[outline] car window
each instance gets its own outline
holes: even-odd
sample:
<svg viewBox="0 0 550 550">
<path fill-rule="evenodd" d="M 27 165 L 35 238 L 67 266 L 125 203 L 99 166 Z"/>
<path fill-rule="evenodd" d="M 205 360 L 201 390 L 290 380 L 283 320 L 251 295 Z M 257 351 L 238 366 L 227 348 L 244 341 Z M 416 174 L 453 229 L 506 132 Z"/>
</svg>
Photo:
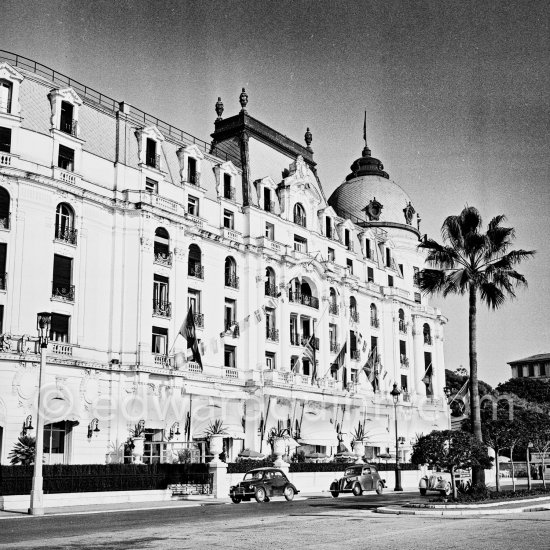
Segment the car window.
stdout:
<svg viewBox="0 0 550 550">
<path fill-rule="evenodd" d="M 363 475 L 367 475 L 371 473 L 371 471 L 370 467 L 366 467 L 364 468 L 363 469 Z"/>
<path fill-rule="evenodd" d="M 269 472 L 265 472 L 264 477 L 264 479 L 268 480 L 272 479 L 274 474 L 273 473 L 268 471 Z"/>
<path fill-rule="evenodd" d="M 276 478 L 280 478 L 284 477 L 282 473 L 283 472 L 273 472 L 273 476 Z"/>
<path fill-rule="evenodd" d="M 263 476 L 263 472 L 259 471 L 255 472 L 249 472 L 243 477 L 244 481 L 256 480 L 260 480 Z"/>
<path fill-rule="evenodd" d="M 376 469 L 377 468 L 371 468 L 371 472 L 372 474 L 376 474 L 378 473 Z"/>
<path fill-rule="evenodd" d="M 345 471 L 345 475 L 359 475 L 361 472 L 361 467 L 350 467 L 352 468 L 347 468 Z"/>
</svg>

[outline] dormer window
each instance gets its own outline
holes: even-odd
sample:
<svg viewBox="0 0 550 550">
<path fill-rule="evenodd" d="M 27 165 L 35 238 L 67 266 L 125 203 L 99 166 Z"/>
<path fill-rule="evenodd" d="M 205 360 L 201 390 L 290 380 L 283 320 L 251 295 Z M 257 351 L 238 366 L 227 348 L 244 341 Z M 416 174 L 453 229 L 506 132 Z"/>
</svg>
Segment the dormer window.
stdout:
<svg viewBox="0 0 550 550">
<path fill-rule="evenodd" d="M 234 190 L 232 186 L 232 178 L 230 174 L 225 173 L 223 176 L 223 197 L 229 200 L 234 200 L 235 196 L 235 194 Z"/>
<path fill-rule="evenodd" d="M 330 217 L 326 216 L 325 219 L 325 236 L 330 239 L 334 238 L 333 237 L 332 226 L 332 221 Z"/>
<path fill-rule="evenodd" d="M 190 157 L 188 158 L 187 171 L 187 181 L 193 185 L 197 185 L 198 181 L 197 180 L 197 162 L 195 158 Z"/>
<path fill-rule="evenodd" d="M 344 232 L 344 244 L 348 250 L 352 250 L 353 249 L 350 237 L 350 231 L 347 229 L 345 229 Z"/>
<path fill-rule="evenodd" d="M 71 135 L 76 135 L 76 130 L 77 124 L 74 119 L 73 114 L 74 108 L 72 104 L 66 101 L 61 102 L 60 126 L 59 128 L 61 131 Z"/>
<path fill-rule="evenodd" d="M 271 190 L 267 188 L 264 188 L 263 196 L 264 200 L 264 210 L 267 212 L 274 212 L 274 204 L 272 200 L 271 199 Z"/>
<path fill-rule="evenodd" d="M 135 134 L 138 144 L 138 160 L 139 164 L 142 169 L 154 169 L 161 172 L 161 145 L 165 138 L 155 126 L 149 126 L 149 127 L 138 129 Z M 152 173 L 145 173 L 146 176 Z"/>
<path fill-rule="evenodd" d="M 160 169 L 160 156 L 157 152 L 157 144 L 155 140 L 148 138 L 146 140 L 146 152 L 145 165 L 158 169 Z"/>
<path fill-rule="evenodd" d="M 299 203 L 296 203 L 294 207 L 294 212 L 293 210 L 294 218 L 294 223 L 301 226 L 306 227 L 306 216 L 304 207 Z"/>
<path fill-rule="evenodd" d="M 75 154 L 74 150 L 68 147 L 61 145 L 59 145 L 58 163 L 58 167 L 68 171 L 74 171 L 74 158 Z"/>
<path fill-rule="evenodd" d="M 12 103 L 12 93 L 13 87 L 12 83 L 5 80 L 0 80 L 0 112 L 7 113 L 11 113 Z"/>
</svg>

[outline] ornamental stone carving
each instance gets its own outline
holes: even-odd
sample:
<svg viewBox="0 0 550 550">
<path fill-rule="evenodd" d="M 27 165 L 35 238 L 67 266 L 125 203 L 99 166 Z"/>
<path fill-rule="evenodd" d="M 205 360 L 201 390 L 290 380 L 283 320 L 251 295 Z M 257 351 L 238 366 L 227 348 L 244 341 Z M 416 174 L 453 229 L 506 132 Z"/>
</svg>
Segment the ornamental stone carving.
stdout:
<svg viewBox="0 0 550 550">
<path fill-rule="evenodd" d="M 369 221 L 379 221 L 383 206 L 380 202 L 377 201 L 375 197 L 374 197 L 363 210 L 365 211 Z"/>
</svg>

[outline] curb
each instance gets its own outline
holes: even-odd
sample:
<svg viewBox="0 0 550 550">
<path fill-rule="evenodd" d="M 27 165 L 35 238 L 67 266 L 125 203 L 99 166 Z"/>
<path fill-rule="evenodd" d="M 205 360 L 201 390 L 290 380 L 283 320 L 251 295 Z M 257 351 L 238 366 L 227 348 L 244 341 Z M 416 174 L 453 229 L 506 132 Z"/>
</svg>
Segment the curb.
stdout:
<svg viewBox="0 0 550 550">
<path fill-rule="evenodd" d="M 496 515 L 513 514 L 517 513 L 543 511 L 550 510 L 550 503 L 545 505 L 535 506 L 527 506 L 519 508 L 493 509 L 453 509 L 449 510 L 431 509 L 413 509 L 385 507 L 374 509 L 374 513 L 400 515 L 438 516 L 463 516 Z"/>
<path fill-rule="evenodd" d="M 511 505 L 544 501 L 549 501 L 550 505 L 550 496 L 545 496 L 541 497 L 531 498 L 526 499 L 512 500 L 490 503 L 468 504 L 423 504 L 409 503 L 403 506 L 409 508 L 434 509 L 448 510 L 451 509 L 464 509 L 485 508 Z"/>
</svg>

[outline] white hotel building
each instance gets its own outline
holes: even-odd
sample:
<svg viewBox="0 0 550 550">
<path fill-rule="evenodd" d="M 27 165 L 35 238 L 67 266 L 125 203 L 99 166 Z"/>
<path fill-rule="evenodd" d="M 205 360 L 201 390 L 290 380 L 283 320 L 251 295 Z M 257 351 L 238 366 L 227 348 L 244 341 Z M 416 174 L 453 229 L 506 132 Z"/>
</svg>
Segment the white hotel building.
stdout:
<svg viewBox="0 0 550 550">
<path fill-rule="evenodd" d="M 203 449 L 207 422 L 222 417 L 227 428 L 226 455 L 230 461 L 244 448 L 267 452 L 266 432 L 280 420 L 290 427 L 294 441 L 307 452 L 336 453 L 339 438 L 349 448 L 353 428 L 364 423 L 370 456 L 394 451 L 394 404 L 389 392 L 395 382 L 403 391 L 398 405 L 402 455 L 406 458 L 417 433 L 447 428 L 449 419 L 444 397 L 443 315 L 429 305 L 414 284 L 414 272 L 423 266 L 418 217 L 406 192 L 392 181 L 366 146 L 350 173 L 327 201 L 317 174 L 308 129 L 303 146 L 247 114 L 247 94 L 240 94 L 241 111 L 222 119 L 223 107 L 219 100 L 212 143 L 206 143 L 125 103 L 121 103 L 28 59 L 0 51 L 0 421 L 0 462 L 4 464 L 20 433 L 35 435 L 39 364 L 35 314 L 48 310 L 52 320 L 42 395 L 46 417 L 45 463 L 100 463 L 115 459 L 132 426 L 140 422 L 146 431 L 146 461 L 171 460 L 178 448 L 196 445 Z M 192 307 L 203 365 L 187 359 L 186 340 L 177 333 Z M 313 336 L 318 339 L 315 367 L 304 345 Z M 368 376 L 364 368 L 373 347 L 379 355 Z M 340 366 L 334 361 L 345 343 L 345 354 Z"/>
</svg>

